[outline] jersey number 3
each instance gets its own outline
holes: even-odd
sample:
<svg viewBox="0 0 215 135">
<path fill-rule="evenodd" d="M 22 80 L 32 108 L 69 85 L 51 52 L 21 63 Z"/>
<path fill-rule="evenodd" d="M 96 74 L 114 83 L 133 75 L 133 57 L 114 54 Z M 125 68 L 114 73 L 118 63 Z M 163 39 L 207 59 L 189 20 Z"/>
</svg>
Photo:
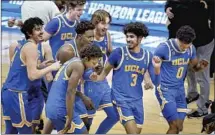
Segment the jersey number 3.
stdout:
<svg viewBox="0 0 215 135">
<path fill-rule="evenodd" d="M 133 74 L 131 75 L 132 81 L 130 84 L 132 86 L 136 86 L 137 78 L 138 75 L 137 74 Z"/>
</svg>

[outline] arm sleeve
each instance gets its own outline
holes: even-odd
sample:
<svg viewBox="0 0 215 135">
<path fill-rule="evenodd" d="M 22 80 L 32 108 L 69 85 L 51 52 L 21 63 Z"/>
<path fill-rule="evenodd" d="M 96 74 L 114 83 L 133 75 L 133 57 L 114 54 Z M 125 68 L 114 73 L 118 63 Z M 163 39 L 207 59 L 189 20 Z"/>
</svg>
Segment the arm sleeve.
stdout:
<svg viewBox="0 0 215 135">
<path fill-rule="evenodd" d="M 118 66 L 121 60 L 122 54 L 122 52 L 120 48 L 115 48 L 117 49 L 113 50 L 108 59 L 108 62 L 115 68 Z"/>
<path fill-rule="evenodd" d="M 152 58 L 153 56 L 151 52 L 149 52 L 149 64 L 148 69 L 151 79 L 153 83 L 156 87 L 160 84 L 160 75 L 156 75 L 154 71 L 154 67 L 152 63 Z"/>
<path fill-rule="evenodd" d="M 48 33 L 52 35 L 56 33 L 59 27 L 59 20 L 56 18 L 54 18 L 49 22 L 48 23 L 45 27 L 44 30 Z"/>
</svg>

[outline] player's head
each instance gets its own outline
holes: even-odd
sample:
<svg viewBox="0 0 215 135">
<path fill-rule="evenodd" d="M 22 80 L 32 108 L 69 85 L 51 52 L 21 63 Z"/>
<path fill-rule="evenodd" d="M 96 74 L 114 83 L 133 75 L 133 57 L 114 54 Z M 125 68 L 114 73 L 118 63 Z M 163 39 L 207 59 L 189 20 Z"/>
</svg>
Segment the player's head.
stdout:
<svg viewBox="0 0 215 135">
<path fill-rule="evenodd" d="M 81 15 L 83 14 L 84 6 L 86 2 L 86 0 L 68 0 L 66 3 L 68 11 L 70 18 L 77 20 L 80 20 Z"/>
<path fill-rule="evenodd" d="M 96 28 L 96 33 L 100 34 L 98 35 L 100 36 L 104 36 L 106 33 L 112 20 L 111 15 L 109 14 L 110 13 L 104 10 L 100 9 L 96 11 L 95 11 L 92 16 L 91 21 L 95 26 Z"/>
<path fill-rule="evenodd" d="M 63 64 L 67 61 L 74 57 L 75 55 L 75 53 L 72 47 L 67 43 L 66 43 L 62 46 L 61 46 L 57 53 L 56 58 L 56 59 L 60 61 L 61 64 Z"/>
<path fill-rule="evenodd" d="M 40 18 L 36 17 L 32 18 L 30 18 L 25 21 L 21 29 L 21 31 L 25 36 L 26 39 L 32 39 L 36 41 L 37 42 L 41 41 L 43 37 L 43 24 L 44 24 L 42 20 Z"/>
<path fill-rule="evenodd" d="M 92 45 L 88 46 L 84 46 L 80 51 L 80 56 L 86 68 L 95 68 L 97 65 L 99 61 L 99 60 L 103 55 L 101 49 L 96 45 Z"/>
<path fill-rule="evenodd" d="M 180 27 L 177 32 L 176 35 L 177 40 L 178 38 L 179 45 L 182 51 L 184 51 L 188 48 L 189 48 L 193 41 L 196 37 L 194 29 L 193 30 L 190 26 L 186 25 L 181 27 Z"/>
<path fill-rule="evenodd" d="M 95 27 L 90 21 L 82 21 L 77 25 L 76 29 L 77 37 L 77 39 L 81 45 L 91 45 L 93 42 L 94 34 L 93 29 L 94 31 Z"/>
<path fill-rule="evenodd" d="M 139 46 L 139 45 L 141 42 L 143 37 L 147 37 L 149 33 L 148 34 L 148 29 L 143 23 L 139 22 L 132 22 L 130 23 L 129 23 L 125 25 L 123 30 L 126 37 L 126 41 L 129 49 L 133 49 L 138 46 Z"/>
</svg>

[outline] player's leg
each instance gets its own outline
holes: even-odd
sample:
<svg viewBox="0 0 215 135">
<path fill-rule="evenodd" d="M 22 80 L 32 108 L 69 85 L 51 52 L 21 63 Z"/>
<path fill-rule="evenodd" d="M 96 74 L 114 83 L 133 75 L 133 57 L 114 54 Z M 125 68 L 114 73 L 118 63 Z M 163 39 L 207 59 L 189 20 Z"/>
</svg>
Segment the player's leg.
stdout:
<svg viewBox="0 0 215 135">
<path fill-rule="evenodd" d="M 92 124 L 94 116 L 95 116 L 96 112 L 96 110 L 87 110 L 88 114 L 88 124 L 87 125 L 85 124 L 86 127 L 89 132 L 90 130 L 90 128 Z"/>
<path fill-rule="evenodd" d="M 54 127 L 51 120 L 48 118 L 46 118 L 44 126 L 42 133 L 43 134 L 51 134 L 52 131 Z"/>
<path fill-rule="evenodd" d="M 158 100 L 161 107 L 164 118 L 166 119 L 169 125 L 169 130 L 168 128 L 167 134 L 178 134 L 179 132 L 178 115 L 175 99 L 175 95 L 176 91 L 175 89 L 172 89 L 161 87 L 160 86 L 156 88 L 155 94 Z"/>
<path fill-rule="evenodd" d="M 2 119 L 5 121 L 5 134 L 17 134 L 18 132 L 16 128 L 12 126 L 11 118 L 10 117 L 10 112 L 9 114 L 10 110 L 10 102 L 7 100 L 9 99 L 8 96 L 9 93 L 8 90 L 7 90 L 3 88 L 2 87 L 1 93 L 2 97 L 1 101 L 3 113 Z"/>
<path fill-rule="evenodd" d="M 125 101 L 124 103 L 118 104 L 116 102 L 117 108 L 117 110 L 119 114 L 120 120 L 120 121 L 124 127 L 126 131 L 127 134 L 137 134 L 137 124 L 136 124 L 134 116 L 132 111 L 132 107 L 128 105 Z"/>
<path fill-rule="evenodd" d="M 112 99 L 111 100 L 111 95 L 110 91 L 106 93 L 105 92 L 104 96 L 102 96 L 100 103 L 99 109 L 103 109 L 105 111 L 106 115 L 106 117 L 102 122 L 96 132 L 96 134 L 106 134 L 119 120 L 119 116 L 117 111 L 116 106 L 113 106 Z"/>
<path fill-rule="evenodd" d="M 183 130 L 183 126 L 184 120 L 187 114 L 187 104 L 185 96 L 184 87 L 180 87 L 182 88 L 179 88 L 178 93 L 176 99 L 177 109 L 179 120 L 178 119 L 179 124 L 178 122 L 179 126 L 179 131 L 182 132 Z"/>
<path fill-rule="evenodd" d="M 133 102 L 132 103 L 134 107 L 133 112 L 134 116 L 137 126 L 137 134 L 140 134 L 142 130 L 142 128 L 144 121 L 144 114 L 143 103 L 143 99 L 142 98 Z"/>
<path fill-rule="evenodd" d="M 73 134 L 88 134 L 89 133 L 85 125 L 80 117 L 77 112 L 74 112 L 74 116 L 72 122 L 70 130 L 68 131 L 69 135 L 70 133 Z"/>
</svg>

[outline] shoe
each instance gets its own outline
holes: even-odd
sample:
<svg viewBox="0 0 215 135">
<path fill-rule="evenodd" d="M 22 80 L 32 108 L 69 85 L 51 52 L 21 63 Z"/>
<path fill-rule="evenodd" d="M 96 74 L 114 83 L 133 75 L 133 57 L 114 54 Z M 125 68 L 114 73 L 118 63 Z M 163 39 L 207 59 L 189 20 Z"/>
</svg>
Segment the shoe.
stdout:
<svg viewBox="0 0 215 135">
<path fill-rule="evenodd" d="M 196 97 L 192 98 L 186 98 L 186 100 L 187 104 L 188 104 L 194 101 L 198 100 L 199 96 L 199 93 Z"/>
<path fill-rule="evenodd" d="M 189 117 L 201 117 L 209 114 L 207 113 L 202 113 L 202 114 L 197 111 L 194 111 L 193 113 L 186 115 Z"/>
<path fill-rule="evenodd" d="M 208 100 L 205 104 L 206 108 L 210 108 L 209 107 L 213 102 L 210 100 Z"/>
</svg>

